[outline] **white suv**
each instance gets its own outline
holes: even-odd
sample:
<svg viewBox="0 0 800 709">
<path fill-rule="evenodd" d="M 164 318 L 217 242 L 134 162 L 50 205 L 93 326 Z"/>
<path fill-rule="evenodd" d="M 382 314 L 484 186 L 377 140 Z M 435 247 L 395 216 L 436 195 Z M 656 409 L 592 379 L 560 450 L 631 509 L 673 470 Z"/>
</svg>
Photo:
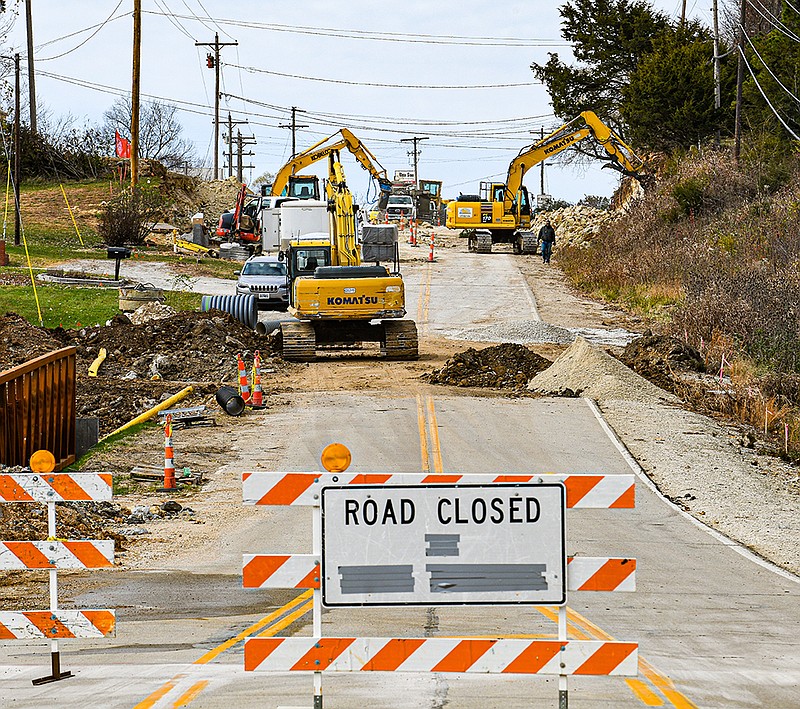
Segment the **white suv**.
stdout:
<svg viewBox="0 0 800 709">
<path fill-rule="evenodd" d="M 289 303 L 287 273 L 286 265 L 274 255 L 253 256 L 245 262 L 241 271 L 237 272 L 238 278 L 236 289 L 237 295 L 254 295 L 257 299 L 259 309 L 275 308 L 286 311 Z"/>
</svg>

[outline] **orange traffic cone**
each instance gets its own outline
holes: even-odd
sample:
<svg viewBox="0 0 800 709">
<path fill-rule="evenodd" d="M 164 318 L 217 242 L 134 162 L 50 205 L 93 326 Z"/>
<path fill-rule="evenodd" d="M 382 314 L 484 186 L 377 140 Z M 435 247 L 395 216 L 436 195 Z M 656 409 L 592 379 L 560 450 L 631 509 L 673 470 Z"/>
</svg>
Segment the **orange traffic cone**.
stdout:
<svg viewBox="0 0 800 709">
<path fill-rule="evenodd" d="M 240 395 L 244 402 L 248 402 L 250 398 L 250 390 L 245 365 L 242 359 L 241 354 L 237 354 L 237 363 Z"/>
<path fill-rule="evenodd" d="M 256 350 L 254 355 L 253 376 L 253 389 L 251 403 L 252 408 L 263 408 L 264 405 L 261 384 L 261 369 L 260 352 Z"/>
<path fill-rule="evenodd" d="M 164 468 L 164 482 L 163 491 L 169 491 L 177 489 L 176 483 L 174 461 L 174 451 L 172 443 L 172 414 L 167 414 L 165 422 Z"/>
</svg>

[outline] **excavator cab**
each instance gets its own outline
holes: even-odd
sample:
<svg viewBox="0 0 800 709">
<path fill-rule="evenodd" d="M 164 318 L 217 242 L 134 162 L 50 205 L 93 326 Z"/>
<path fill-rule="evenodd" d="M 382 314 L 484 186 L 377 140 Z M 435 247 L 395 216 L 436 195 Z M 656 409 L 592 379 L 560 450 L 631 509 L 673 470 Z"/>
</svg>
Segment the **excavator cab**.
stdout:
<svg viewBox="0 0 800 709">
<path fill-rule="evenodd" d="M 315 176 L 302 175 L 293 175 L 288 178 L 288 183 L 285 191 L 286 196 L 304 200 L 320 200 L 319 178 Z"/>
</svg>

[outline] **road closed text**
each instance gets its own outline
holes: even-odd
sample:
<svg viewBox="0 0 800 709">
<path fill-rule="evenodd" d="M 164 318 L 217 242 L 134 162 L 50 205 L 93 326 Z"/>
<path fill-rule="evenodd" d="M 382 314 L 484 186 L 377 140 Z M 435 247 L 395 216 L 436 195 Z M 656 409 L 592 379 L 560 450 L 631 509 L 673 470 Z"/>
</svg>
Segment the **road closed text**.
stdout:
<svg viewBox="0 0 800 709">
<path fill-rule="evenodd" d="M 540 520 L 541 506 L 536 496 L 492 497 L 476 497 L 470 496 L 464 499 L 456 495 L 439 498 L 435 506 L 436 519 L 442 525 L 527 524 L 533 524 Z M 408 525 L 413 523 L 417 515 L 415 500 L 407 498 L 389 498 L 381 500 L 368 499 L 346 499 L 343 506 L 345 526 Z"/>
</svg>

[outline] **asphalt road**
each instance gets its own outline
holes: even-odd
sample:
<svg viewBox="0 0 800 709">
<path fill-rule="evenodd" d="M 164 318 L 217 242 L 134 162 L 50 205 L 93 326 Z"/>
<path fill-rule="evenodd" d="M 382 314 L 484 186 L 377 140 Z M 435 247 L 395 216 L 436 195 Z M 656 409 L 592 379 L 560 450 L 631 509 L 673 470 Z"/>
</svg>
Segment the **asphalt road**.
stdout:
<svg viewBox="0 0 800 709">
<path fill-rule="evenodd" d="M 570 677 L 569 698 L 571 707 L 800 707 L 800 585 L 706 531 L 637 479 L 635 509 L 567 510 L 567 554 L 637 558 L 637 590 L 633 593 L 574 592 L 568 596 L 568 632 L 571 639 L 614 639 L 639 642 L 638 678 Z M 243 672 L 243 637 L 312 634 L 308 594 L 242 590 L 239 559 L 242 552 L 297 553 L 311 552 L 311 514 L 306 507 L 257 507 L 201 568 L 106 575 L 103 583 L 75 601 L 81 606 L 118 608 L 117 638 L 103 641 L 62 643 L 64 665 L 77 676 L 55 684 L 33 687 L 30 680 L 46 673 L 48 657 L 45 643 L 0 644 L 0 692 L 3 707 L 312 707 L 312 677 L 305 673 L 268 674 Z M 270 425 L 293 436 L 294 444 L 278 468 L 285 471 L 314 469 L 322 446 L 339 439 L 353 451 L 353 472 L 560 473 L 623 475 L 635 472 L 589 403 L 579 399 L 510 399 L 441 395 L 424 390 L 401 397 L 351 392 L 296 394 L 296 405 L 270 416 Z M 558 707 L 557 677 L 426 673 L 342 673 L 323 676 L 325 707 L 423 708 Z M 512 317 L 534 317 L 535 306 L 509 255 L 492 255 L 474 284 L 465 279 L 465 261 L 474 255 L 455 254 L 409 275 L 409 302 L 415 303 L 423 336 L 451 323 L 466 324 Z M 322 615 L 323 635 L 386 637 L 518 636 L 554 638 L 557 630 L 552 608 L 531 606 L 334 609 Z M 253 430 L 249 456 L 254 469 L 259 465 L 259 432 Z M 506 307 L 510 297 L 530 305 L 523 315 Z"/>
</svg>

